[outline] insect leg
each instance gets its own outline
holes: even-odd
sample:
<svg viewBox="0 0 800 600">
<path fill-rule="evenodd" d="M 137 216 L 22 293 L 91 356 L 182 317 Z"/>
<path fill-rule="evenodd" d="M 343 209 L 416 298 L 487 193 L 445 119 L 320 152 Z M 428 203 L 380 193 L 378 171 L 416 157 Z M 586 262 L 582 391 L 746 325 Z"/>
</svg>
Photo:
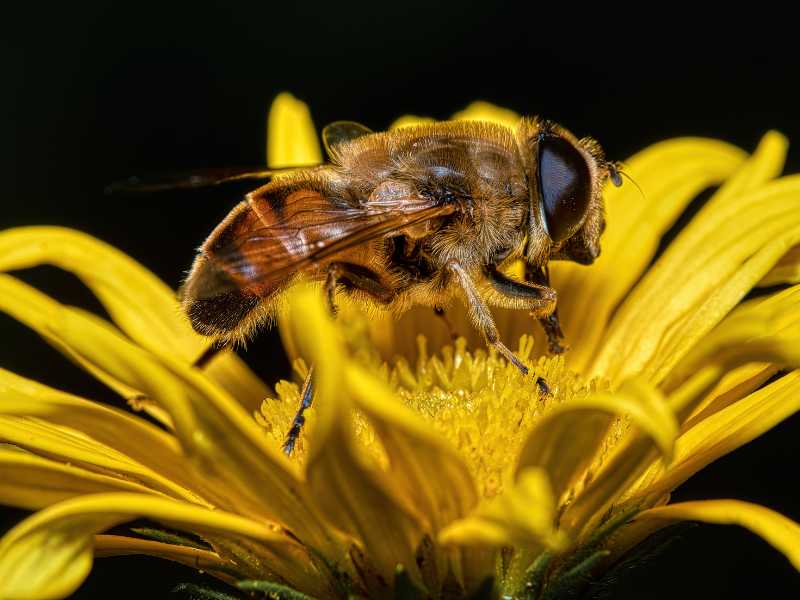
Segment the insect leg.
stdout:
<svg viewBox="0 0 800 600">
<path fill-rule="evenodd" d="M 488 344 L 494 346 L 502 355 L 519 369 L 524 374 L 528 374 L 528 369 L 500 340 L 498 331 L 490 311 L 469 275 L 460 263 L 456 261 L 450 261 L 447 266 L 448 270 L 456 277 L 465 294 L 471 319 L 476 328 L 482 333 Z"/>
<path fill-rule="evenodd" d="M 508 277 L 493 267 L 487 267 L 485 272 L 494 292 L 498 295 L 494 297 L 495 304 L 504 305 L 510 308 L 524 308 L 530 310 L 535 314 L 544 314 L 554 310 L 556 295 L 555 291 L 548 287 L 530 283 L 520 282 Z M 543 377 L 537 377 L 537 384 L 542 395 L 550 395 L 550 389 Z M 540 321 L 548 320 L 548 317 L 542 317 Z"/>
<path fill-rule="evenodd" d="M 359 289 L 367 293 L 378 301 L 386 303 L 390 302 L 395 293 L 382 285 L 374 275 L 366 269 L 350 264 L 337 262 L 330 264 L 327 270 L 325 285 L 326 296 L 331 313 L 334 319 L 338 311 L 335 301 L 335 292 L 339 282 L 344 282 L 353 288 Z M 291 455 L 301 432 L 305 421 L 304 412 L 312 405 L 313 399 L 312 365 L 306 377 L 301 394 L 301 402 L 285 440 L 282 449 L 287 455 Z"/>
<path fill-rule="evenodd" d="M 312 379 L 313 369 L 313 364 L 307 374 L 301 392 L 301 400 L 300 405 L 284 441 L 282 449 L 285 454 L 291 456 L 302 429 L 305 422 L 304 412 L 311 406 L 313 399 L 313 383 Z"/>
<path fill-rule="evenodd" d="M 332 316 L 335 318 L 338 311 L 335 301 L 335 296 L 336 288 L 341 272 L 341 267 L 338 263 L 334 263 L 329 266 L 326 277 L 325 286 L 325 290 L 328 307 Z"/>
<path fill-rule="evenodd" d="M 440 318 L 441 318 L 444 324 L 448 331 L 449 335 L 452 340 L 455 340 L 459 337 L 452 323 L 448 318 L 444 309 L 438 306 L 433 309 L 435 314 Z"/>
<path fill-rule="evenodd" d="M 228 347 L 228 343 L 220 343 L 214 342 L 193 362 L 192 366 L 198 369 L 205 369 L 212 360 Z"/>
<path fill-rule="evenodd" d="M 556 302 L 556 292 L 550 288 L 539 284 L 518 281 L 507 276 L 493 266 L 485 267 L 484 273 L 491 286 L 489 291 L 491 295 L 489 299 L 491 303 L 502 307 L 516 309 L 525 309 L 530 311 L 536 316 L 542 318 L 553 312 Z"/>
<path fill-rule="evenodd" d="M 552 313 L 544 317 L 537 318 L 547 336 L 549 350 L 551 354 L 560 354 L 568 350 L 569 346 L 562 342 L 565 337 L 560 324 L 557 307 Z M 527 281 L 537 284 L 549 287 L 549 270 L 547 266 L 537 268 L 530 265 L 526 265 L 525 275 Z"/>
<path fill-rule="evenodd" d="M 384 285 L 372 271 L 361 266 L 342 262 L 336 262 L 329 265 L 326 278 L 325 287 L 329 308 L 335 317 L 337 310 L 335 302 L 335 295 L 338 283 L 343 283 L 346 287 L 364 292 L 377 302 L 383 304 L 388 304 L 394 299 L 395 293 Z"/>
</svg>

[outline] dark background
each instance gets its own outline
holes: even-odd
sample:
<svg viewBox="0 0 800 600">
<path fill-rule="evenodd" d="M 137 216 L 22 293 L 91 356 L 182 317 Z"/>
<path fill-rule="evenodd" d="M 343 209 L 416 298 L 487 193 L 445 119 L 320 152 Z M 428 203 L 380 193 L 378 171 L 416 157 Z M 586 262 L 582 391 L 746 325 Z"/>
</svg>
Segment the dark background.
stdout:
<svg viewBox="0 0 800 600">
<path fill-rule="evenodd" d="M 558 12 L 534 6 L 410 3 L 351 6 L 260 2 L 250 5 L 222 3 L 162 4 L 118 3 L 55 8 L 37 4 L 4 13 L 0 58 L 1 225 L 58 224 L 86 230 L 131 254 L 173 285 L 178 285 L 198 243 L 241 197 L 242 187 L 132 197 L 103 195 L 104 185 L 132 174 L 263 162 L 266 110 L 276 93 L 287 89 L 310 104 L 317 127 L 338 119 L 354 119 L 380 130 L 403 112 L 444 117 L 475 99 L 486 99 L 524 113 L 541 114 L 565 124 L 579 135 L 590 134 L 600 139 L 609 156 L 620 159 L 653 142 L 676 135 L 709 135 L 752 149 L 765 129 L 776 128 L 799 140 L 798 52 L 778 24 L 787 18 L 764 5 L 749 6 L 738 24 L 729 19 L 700 20 L 696 10 L 654 5 L 642 13 L 596 4 L 591 14 L 576 4 Z M 787 561 L 756 537 L 738 528 L 702 526 L 687 531 L 661 557 L 610 589 L 612 598 L 704 598 L 799 597 L 800 578 Z M 760 502 L 800 521 L 800 493 L 796 481 L 800 420 L 796 417 L 699 474 L 675 494 L 676 499 L 731 497 Z M 0 366 L 94 398 L 116 403 L 112 394 L 89 379 L 24 328 L 0 314 Z M 199 580 L 193 571 L 148 558 L 114 558 L 102 560 L 75 598 L 166 597 L 178 582 Z M 63 301 L 98 306 L 71 277 L 44 267 L 24 276 Z M 247 359 L 269 382 L 289 373 L 274 334 L 265 334 L 255 344 Z M 800 171 L 800 154 L 792 149 L 787 171 Z M 5 511 L 0 529 L 23 515 Z"/>
</svg>

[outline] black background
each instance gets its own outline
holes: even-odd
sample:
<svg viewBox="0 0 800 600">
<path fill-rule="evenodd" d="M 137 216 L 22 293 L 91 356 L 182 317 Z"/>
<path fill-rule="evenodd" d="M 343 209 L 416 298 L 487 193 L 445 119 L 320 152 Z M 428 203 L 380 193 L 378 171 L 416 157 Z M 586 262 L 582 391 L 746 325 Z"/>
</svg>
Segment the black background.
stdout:
<svg viewBox="0 0 800 600">
<path fill-rule="evenodd" d="M 336 119 L 354 119 L 380 130 L 403 112 L 443 117 L 478 98 L 559 121 L 579 135 L 594 134 L 610 156 L 621 159 L 652 142 L 680 134 L 718 137 L 752 150 L 763 131 L 774 127 L 800 140 L 798 57 L 791 34 L 777 25 L 788 18 L 764 5 L 750 6 L 735 24 L 728 15 L 700 21 L 696 8 L 653 6 L 642 12 L 595 4 L 591 14 L 576 4 L 557 11 L 539 6 L 445 4 L 277 5 L 266 1 L 255 4 L 115 3 L 58 8 L 37 4 L 4 13 L 0 69 L 1 226 L 54 223 L 88 231 L 128 252 L 176 286 L 200 241 L 239 198 L 245 187 L 134 197 L 102 195 L 105 184 L 132 174 L 263 162 L 266 109 L 276 93 L 287 89 L 310 104 L 317 127 Z M 756 537 L 738 528 L 699 526 L 687 532 L 660 557 L 611 588 L 611 598 L 702 598 L 799 597 L 800 578 L 787 561 Z M 795 468 L 800 421 L 796 416 L 755 442 L 712 465 L 675 493 L 675 499 L 730 497 L 760 502 L 800 521 L 800 499 Z M 24 328 L 0 314 L 0 366 L 90 397 L 117 402 L 111 393 L 90 380 Z M 75 598 L 166 597 L 177 582 L 198 580 L 194 572 L 146 557 L 102 559 Z M 98 307 L 70 277 L 44 267 L 26 274 L 25 278 L 65 301 Z M 289 372 L 274 334 L 265 334 L 248 355 L 249 362 L 270 382 Z M 800 154 L 792 149 L 787 171 L 800 171 Z M 23 514 L 5 511 L 6 526 Z"/>
</svg>

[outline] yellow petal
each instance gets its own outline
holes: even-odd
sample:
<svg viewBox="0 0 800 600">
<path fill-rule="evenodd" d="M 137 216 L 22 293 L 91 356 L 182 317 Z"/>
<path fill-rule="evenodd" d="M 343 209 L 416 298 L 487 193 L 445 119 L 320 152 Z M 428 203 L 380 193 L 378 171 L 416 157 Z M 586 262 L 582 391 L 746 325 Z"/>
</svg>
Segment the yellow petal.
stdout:
<svg viewBox="0 0 800 600">
<path fill-rule="evenodd" d="M 566 510 L 561 520 L 561 527 L 577 537 L 584 528 L 600 518 L 625 490 L 649 465 L 656 456 L 656 449 L 660 450 L 663 458 L 668 461 L 671 457 L 678 430 L 677 422 L 660 392 L 642 381 L 630 380 L 622 385 L 615 395 L 627 397 L 624 401 L 627 406 L 641 415 L 632 421 L 639 427 L 617 433 L 620 438 L 613 446 L 611 452 L 593 472 L 590 483 L 580 491 L 576 499 Z"/>
<path fill-rule="evenodd" d="M 482 506 L 469 517 L 453 522 L 439 534 L 439 542 L 446 545 L 478 546 L 493 546 L 544 547 L 554 550 L 560 550 L 566 547 L 567 539 L 564 533 L 555 528 L 555 500 L 545 471 L 537 468 L 529 468 L 522 471 L 518 476 L 514 487 Z"/>
<path fill-rule="evenodd" d="M 786 177 L 734 195 L 722 192 L 724 203 L 714 198 L 681 233 L 620 307 L 607 333 L 606 342 L 592 367 L 592 372 L 609 375 L 614 379 L 642 371 L 655 382 L 660 382 L 679 359 L 721 319 L 800 238 L 800 218 L 797 206 L 800 195 L 800 177 Z M 658 313 L 659 319 L 647 318 Z"/>
<path fill-rule="evenodd" d="M 299 287 L 291 293 L 290 303 L 296 316 L 292 323 L 294 337 L 299 341 L 302 354 L 313 361 L 315 371 L 314 426 L 310 433 L 310 446 L 307 467 L 308 483 L 324 514 L 336 527 L 352 536 L 363 545 L 365 555 L 374 561 L 374 569 L 387 581 L 392 581 L 397 563 L 402 564 L 415 581 L 421 581 L 415 558 L 415 550 L 422 536 L 418 521 L 377 470 L 364 465 L 353 445 L 352 419 L 353 395 L 351 384 L 345 376 L 348 366 L 346 351 L 338 332 L 326 312 L 319 291 L 306 287 Z"/>
<path fill-rule="evenodd" d="M 149 518 L 171 526 L 201 533 L 214 533 L 226 536 L 242 536 L 275 546 L 288 545 L 288 538 L 275 533 L 263 524 L 218 510 L 210 510 L 169 499 L 140 494 L 114 493 L 86 496 L 65 501 L 33 515 L 9 531 L 0 541 L 0 597 L 18 599 L 59 598 L 66 597 L 76 589 L 87 575 L 92 565 L 92 545 L 94 534 L 126 521 L 142 517 Z"/>
<path fill-rule="evenodd" d="M 322 163 L 322 157 L 316 131 L 307 105 L 285 91 L 275 98 L 269 111 L 267 135 L 267 163 L 271 168 L 317 165 Z"/>
<path fill-rule="evenodd" d="M 800 245 L 794 247 L 782 257 L 762 279 L 758 283 L 759 286 L 770 286 L 788 283 L 800 283 Z"/>
<path fill-rule="evenodd" d="M 98 558 L 117 556 L 140 555 L 152 556 L 176 562 L 205 572 L 209 572 L 218 577 L 224 577 L 226 572 L 234 571 L 234 565 L 222 559 L 214 552 L 197 548 L 182 546 L 123 536 L 113 535 L 95 535 L 94 540 L 94 556 Z M 234 579 L 229 576 L 229 580 Z"/>
<path fill-rule="evenodd" d="M 618 416 L 628 417 L 635 426 L 652 439 L 666 458 L 670 457 L 677 430 L 674 419 L 660 399 L 652 401 L 649 393 L 643 394 L 630 383 L 615 393 L 599 393 L 560 405 L 540 419 L 529 434 L 518 459 L 517 474 L 530 467 L 539 467 L 548 473 L 555 498 L 560 499 L 563 493 L 574 485 L 595 458 L 610 428 Z"/>
<path fill-rule="evenodd" d="M 0 275 L 0 307 L 36 330 L 54 345 L 104 381 L 130 389 L 156 402 L 166 410 L 174 424 L 176 434 L 200 476 L 216 484 L 206 487 L 203 495 L 215 504 L 232 505 L 246 514 L 265 514 L 291 528 L 299 537 L 324 549 L 330 549 L 330 535 L 302 490 L 296 466 L 264 440 L 262 431 L 251 416 L 223 390 L 199 372 L 184 363 L 165 357 L 158 359 L 127 340 L 110 325 L 84 311 L 65 307 L 11 277 Z"/>
<path fill-rule="evenodd" d="M 572 346 L 568 359 L 571 367 L 584 372 L 604 336 L 604 331 L 612 311 L 648 265 L 657 248 L 662 235 L 681 213 L 691 199 L 704 189 L 727 178 L 740 167 L 745 157 L 743 152 L 735 147 L 718 141 L 696 138 L 680 138 L 659 143 L 644 150 L 627 161 L 625 169 L 643 190 L 644 194 L 628 182 L 618 189 L 608 184 L 604 191 L 607 228 L 601 240 L 602 255 L 589 267 L 566 263 L 555 263 L 551 269 L 553 285 L 559 294 L 559 309 L 566 336 Z"/>
<path fill-rule="evenodd" d="M 663 465 L 653 464 L 627 496 L 659 496 L 669 492 L 710 463 L 758 437 L 800 409 L 800 372 L 795 371 L 697 423 L 676 440 L 674 461 L 665 469 Z"/>
<path fill-rule="evenodd" d="M 19 450 L 12 450 L 0 446 L 0 504 L 33 510 L 48 506 L 75 496 L 114 491 L 144 493 L 156 493 L 139 484 L 119 478 L 92 472 L 75 466 L 62 464 Z"/>
<path fill-rule="evenodd" d="M 37 417 L 55 426 L 65 426 L 88 435 L 101 444 L 111 447 L 170 479 L 183 487 L 197 491 L 203 488 L 186 467 L 186 461 L 175 438 L 145 421 L 117 409 L 108 407 L 47 387 L 4 370 L 0 369 L 0 414 Z"/>
<path fill-rule="evenodd" d="M 142 349 L 129 342 L 112 326 L 98 317 L 77 309 L 65 307 L 14 278 L 2 275 L 0 279 L 0 309 L 36 331 L 54 346 L 120 393 L 129 398 L 143 395 L 152 398 L 170 397 L 182 393 L 166 375 L 156 359 Z"/>
<path fill-rule="evenodd" d="M 641 512 L 636 517 L 636 521 L 655 520 L 665 521 L 665 525 L 675 521 L 692 520 L 710 523 L 738 525 L 746 528 L 761 537 L 784 555 L 800 571 L 800 525 L 776 512 L 759 505 L 736 500 L 707 500 L 679 503 L 656 508 Z"/>
<path fill-rule="evenodd" d="M 194 494 L 112 448 L 76 431 L 33 418 L 0 415 L 0 440 L 40 455 L 46 456 L 57 462 L 78 466 L 89 471 L 111 474 L 121 483 L 125 480 L 138 483 L 135 490 L 129 491 L 160 493 L 184 500 L 198 502 L 199 498 Z M 12 483 L 11 478 L 6 483 Z"/>
<path fill-rule="evenodd" d="M 715 387 L 697 405 L 682 424 L 682 431 L 686 431 L 700 421 L 746 396 L 760 387 L 781 369 L 777 366 L 764 363 L 749 363 L 740 367 L 735 368 L 727 372 Z"/>
<path fill-rule="evenodd" d="M 346 368 L 348 384 L 353 393 L 356 405 L 368 418 L 375 431 L 388 460 L 386 480 L 396 491 L 397 495 L 407 499 L 427 522 L 427 529 L 434 538 L 443 527 L 457 519 L 466 517 L 478 503 L 476 484 L 466 464 L 452 447 L 435 431 L 420 418 L 419 414 L 404 406 L 391 392 L 387 386 L 366 369 L 350 363 Z M 470 586 L 470 579 L 480 580 L 483 573 L 488 574 L 490 567 L 472 563 L 474 551 L 467 549 L 450 557 L 438 544 L 431 549 L 433 556 L 428 568 L 438 571 L 433 581 L 441 581 L 446 577 L 448 564 L 453 568 L 462 585 Z"/>
<path fill-rule="evenodd" d="M 781 366 L 800 366 L 800 286 L 795 286 L 762 300 L 751 302 L 738 308 L 704 338 L 676 365 L 663 385 L 663 389 L 678 395 L 684 393 L 683 389 L 693 387 L 698 379 L 708 373 L 715 373 L 717 379 L 734 368 L 753 361 L 772 363 Z M 698 394 L 694 399 L 685 398 L 683 406 L 674 408 L 679 412 L 682 422 L 702 399 Z M 710 386 L 717 382 L 711 378 L 705 385 Z M 702 386 L 696 391 L 703 391 Z"/>
<path fill-rule="evenodd" d="M 386 386 L 367 370 L 357 365 L 350 364 L 346 370 L 348 385 L 353 392 L 357 407 L 366 414 L 380 439 L 389 459 L 389 476 L 392 481 L 423 515 L 429 517 L 434 533 L 450 521 L 463 517 L 477 504 L 478 498 L 475 483 L 465 464 L 455 450 L 451 447 L 413 411 L 402 405 Z"/>
<path fill-rule="evenodd" d="M 55 266 L 75 274 L 96 296 L 122 331 L 144 348 L 158 356 L 176 357 L 190 363 L 200 357 L 209 344 L 209 340 L 195 333 L 186 318 L 182 315 L 174 292 L 152 273 L 117 249 L 84 233 L 62 227 L 21 227 L 0 232 L 0 272 L 28 268 L 46 264 Z M 239 401 L 252 410 L 267 394 L 266 386 L 230 351 L 224 351 L 209 364 L 207 373 L 224 387 L 236 393 Z"/>
<path fill-rule="evenodd" d="M 58 227 L 21 227 L 0 232 L 0 270 L 5 271 L 35 267 L 44 264 L 53 265 L 75 274 L 92 290 L 121 329 L 143 346 L 156 352 L 167 352 L 178 355 L 188 360 L 196 358 L 203 350 L 206 343 L 200 336 L 194 333 L 186 320 L 181 318 L 174 292 L 149 271 L 117 249 L 82 232 Z"/>
<path fill-rule="evenodd" d="M 424 117 L 412 115 L 404 115 L 395 120 L 389 127 L 390 130 L 406 127 L 410 127 L 425 124 L 429 124 L 436 121 L 430 117 Z"/>
<path fill-rule="evenodd" d="M 487 121 L 513 128 L 517 126 L 520 120 L 520 115 L 512 110 L 500 107 L 485 101 L 475 101 L 468 105 L 464 110 L 454 113 L 450 119 L 455 120 Z"/>
</svg>

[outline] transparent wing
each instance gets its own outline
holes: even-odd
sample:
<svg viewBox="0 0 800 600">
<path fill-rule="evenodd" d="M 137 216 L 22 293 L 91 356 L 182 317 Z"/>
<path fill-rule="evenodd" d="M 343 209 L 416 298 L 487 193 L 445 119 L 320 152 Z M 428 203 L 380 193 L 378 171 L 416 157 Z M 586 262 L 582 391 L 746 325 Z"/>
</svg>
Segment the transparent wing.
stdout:
<svg viewBox="0 0 800 600">
<path fill-rule="evenodd" d="M 361 206 L 338 206 L 323 182 L 311 180 L 307 187 L 290 184 L 293 189 L 284 196 L 280 185 L 270 184 L 251 197 L 248 208 L 229 218 L 227 225 L 213 234 L 203 249 L 206 259 L 212 264 L 213 282 L 208 279 L 197 287 L 203 297 L 217 296 L 233 289 L 247 289 L 259 295 L 267 295 L 295 274 L 314 270 L 323 263 L 378 238 L 385 237 L 406 227 L 452 214 L 456 209 L 454 205 L 415 195 L 390 195 Z"/>
<path fill-rule="evenodd" d="M 364 125 L 351 121 L 337 121 L 327 125 L 322 132 L 322 137 L 323 143 L 326 153 L 329 158 L 334 158 L 335 152 L 335 146 L 372 133 L 374 132 Z"/>
<path fill-rule="evenodd" d="M 277 174 L 285 173 L 295 170 L 294 168 L 268 169 L 257 167 L 221 167 L 200 169 L 180 172 L 142 176 L 134 176 L 112 183 L 105 188 L 106 194 L 118 193 L 155 192 L 174 189 L 192 189 L 212 186 L 234 181 L 249 180 L 269 180 Z"/>
</svg>

